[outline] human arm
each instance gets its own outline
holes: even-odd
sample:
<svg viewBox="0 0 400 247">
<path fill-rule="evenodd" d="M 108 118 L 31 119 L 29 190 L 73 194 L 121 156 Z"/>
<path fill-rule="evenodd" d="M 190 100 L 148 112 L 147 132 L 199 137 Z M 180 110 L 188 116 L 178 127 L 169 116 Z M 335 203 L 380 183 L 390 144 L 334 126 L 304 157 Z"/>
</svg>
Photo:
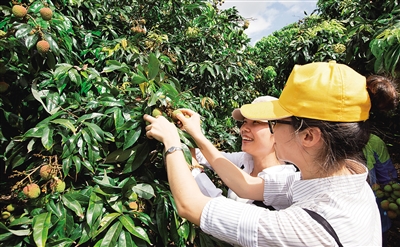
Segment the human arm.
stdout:
<svg viewBox="0 0 400 247">
<path fill-rule="evenodd" d="M 171 191 L 173 195 L 180 216 L 187 219 L 197 225 L 200 225 L 200 219 L 203 208 L 211 198 L 204 196 L 198 186 L 188 167 L 184 156 L 181 151 L 176 151 L 165 156 L 165 160 L 168 179 Z M 155 118 L 146 114 L 143 118 L 151 124 L 146 127 L 146 135 L 150 138 L 154 138 L 163 143 L 165 148 L 167 149 L 173 146 L 180 147 L 181 145 L 180 139 L 175 125 L 162 116 Z"/>
<path fill-rule="evenodd" d="M 192 136 L 200 150 L 215 171 L 227 186 L 235 192 L 238 196 L 254 200 L 263 200 L 264 180 L 258 177 L 253 177 L 240 169 L 234 164 L 225 158 L 223 154 L 218 150 L 215 147 L 202 133 L 200 125 L 200 116 L 192 110 L 186 109 L 180 109 L 183 114 L 178 114 L 177 117 L 181 123 L 182 129 Z M 183 115 L 190 116 L 190 118 L 187 118 Z"/>
</svg>

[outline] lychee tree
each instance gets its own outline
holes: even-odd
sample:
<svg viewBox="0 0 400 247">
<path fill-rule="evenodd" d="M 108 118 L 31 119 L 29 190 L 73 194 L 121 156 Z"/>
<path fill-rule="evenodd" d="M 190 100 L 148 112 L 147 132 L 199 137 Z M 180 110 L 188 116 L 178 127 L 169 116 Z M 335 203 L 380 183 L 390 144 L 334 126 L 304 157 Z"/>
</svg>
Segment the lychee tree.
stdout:
<svg viewBox="0 0 400 247">
<path fill-rule="evenodd" d="M 0 82 L 0 124 L 0 208 L 3 216 L 0 222 L 0 246 L 226 246 L 227 244 L 214 239 L 186 220 L 178 216 L 167 181 L 162 159 L 162 147 L 157 141 L 147 139 L 144 134 L 145 123 L 142 118 L 144 113 L 151 114 L 156 107 L 173 122 L 173 111 L 181 107 L 192 108 L 202 115 L 205 132 L 220 148 L 235 147 L 237 127 L 228 119 L 232 109 L 258 93 L 250 87 L 240 98 L 239 82 L 252 81 L 251 71 L 256 68 L 242 51 L 249 39 L 240 31 L 244 19 L 234 10 L 220 11 L 214 2 L 196 0 L 176 1 L 123 1 L 77 0 L 73 1 L 10 1 L 5 5 L 0 5 Z M 189 167 L 191 163 L 189 147 L 196 147 L 190 137 L 180 132 Z M 203 89 L 215 80 L 210 95 Z M 189 27 L 196 31 L 187 33 Z M 217 108 L 218 103 L 227 106 Z"/>
</svg>

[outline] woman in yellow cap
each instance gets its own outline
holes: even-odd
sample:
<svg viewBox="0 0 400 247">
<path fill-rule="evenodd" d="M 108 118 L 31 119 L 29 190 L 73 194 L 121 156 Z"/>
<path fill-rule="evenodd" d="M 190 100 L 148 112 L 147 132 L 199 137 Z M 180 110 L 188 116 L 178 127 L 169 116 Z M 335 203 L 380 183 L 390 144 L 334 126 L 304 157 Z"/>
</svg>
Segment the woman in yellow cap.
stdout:
<svg viewBox="0 0 400 247">
<path fill-rule="evenodd" d="M 362 163 L 361 151 L 369 139 L 368 120 L 372 97 L 376 103 L 382 103 L 374 97 L 377 88 L 394 86 L 390 84 L 369 84 L 366 78 L 347 66 L 333 62 L 318 62 L 294 67 L 279 100 L 241 106 L 241 113 L 246 118 L 257 120 L 268 120 L 271 132 L 275 138 L 275 149 L 279 158 L 294 164 L 300 169 L 299 173 L 280 178 L 285 184 L 277 183 L 249 176 L 227 160 L 201 133 L 198 114 L 190 110 L 182 110 L 191 118 L 186 118 L 182 115 L 177 116 L 184 128 L 195 140 L 202 152 L 224 182 L 240 196 L 245 195 L 250 199 L 261 200 L 270 194 L 286 191 L 292 203 L 290 207 L 282 210 L 274 211 L 237 202 L 223 197 L 211 198 L 203 195 L 191 175 L 180 147 L 180 139 L 175 125 L 163 117 L 154 118 L 148 115 L 143 118 L 152 124 L 146 126 L 147 136 L 163 142 L 166 150 L 165 160 L 169 183 L 180 215 L 201 227 L 203 231 L 227 242 L 244 246 L 381 246 L 381 226 L 379 213 L 372 190 L 366 181 L 369 170 Z"/>
</svg>

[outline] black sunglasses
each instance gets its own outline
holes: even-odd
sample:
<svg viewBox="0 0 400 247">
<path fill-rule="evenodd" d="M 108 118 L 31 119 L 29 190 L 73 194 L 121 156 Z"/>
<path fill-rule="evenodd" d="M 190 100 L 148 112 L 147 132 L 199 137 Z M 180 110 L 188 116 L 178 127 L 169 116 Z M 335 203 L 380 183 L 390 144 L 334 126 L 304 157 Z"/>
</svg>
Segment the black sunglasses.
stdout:
<svg viewBox="0 0 400 247">
<path fill-rule="evenodd" d="M 292 125 L 292 122 L 291 121 L 281 120 L 270 120 L 268 121 L 269 127 L 271 134 L 274 134 L 273 128 L 275 127 L 277 123 Z"/>
</svg>

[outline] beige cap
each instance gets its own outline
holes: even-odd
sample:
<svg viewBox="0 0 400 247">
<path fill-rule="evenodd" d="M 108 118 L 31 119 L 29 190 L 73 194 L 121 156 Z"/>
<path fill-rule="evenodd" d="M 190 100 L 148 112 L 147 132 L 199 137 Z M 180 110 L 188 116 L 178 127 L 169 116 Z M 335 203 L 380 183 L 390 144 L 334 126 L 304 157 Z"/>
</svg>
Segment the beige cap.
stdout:
<svg viewBox="0 0 400 247">
<path fill-rule="evenodd" d="M 250 104 L 254 104 L 262 102 L 266 102 L 271 101 L 278 100 L 277 98 L 270 96 L 262 96 L 257 98 Z M 238 121 L 243 121 L 244 119 L 244 117 L 241 112 L 240 108 L 235 108 L 237 109 L 233 110 L 232 115 L 233 118 Z"/>
</svg>

